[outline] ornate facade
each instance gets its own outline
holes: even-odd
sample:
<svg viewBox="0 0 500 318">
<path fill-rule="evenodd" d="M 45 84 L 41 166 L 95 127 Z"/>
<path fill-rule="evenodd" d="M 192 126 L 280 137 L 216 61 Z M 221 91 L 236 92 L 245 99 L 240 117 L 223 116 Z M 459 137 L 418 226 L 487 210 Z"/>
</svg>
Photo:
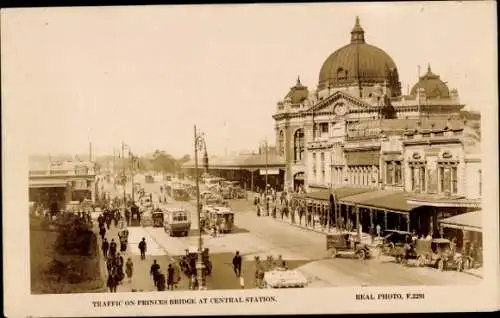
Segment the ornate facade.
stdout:
<svg viewBox="0 0 500 318">
<path fill-rule="evenodd" d="M 274 116 L 278 152 L 286 159 L 285 186 L 292 189 L 303 184 L 307 191 L 348 186 L 371 187 L 420 194 L 458 196 L 477 198 L 481 195 L 481 174 L 479 154 L 480 135 L 478 115 L 463 110 L 464 106 L 460 101 L 457 90 L 451 89 L 434 73 L 429 65 L 425 73 L 406 96 L 402 94 L 397 67 L 392 58 L 381 49 L 366 43 L 364 31 L 357 17 L 351 33 L 351 42 L 330 55 L 321 67 L 317 88 L 313 93 L 298 79 L 283 100 L 278 102 Z"/>
</svg>

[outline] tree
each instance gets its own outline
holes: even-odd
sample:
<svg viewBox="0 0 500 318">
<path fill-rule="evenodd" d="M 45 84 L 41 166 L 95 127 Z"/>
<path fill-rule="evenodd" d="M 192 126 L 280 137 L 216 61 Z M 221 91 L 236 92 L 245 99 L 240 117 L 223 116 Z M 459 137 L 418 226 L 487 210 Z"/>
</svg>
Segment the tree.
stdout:
<svg viewBox="0 0 500 318">
<path fill-rule="evenodd" d="M 152 165 L 152 168 L 156 171 L 161 172 L 172 173 L 176 171 L 177 169 L 177 163 L 175 159 L 164 151 L 156 150 L 153 155 L 153 157 L 151 161 Z"/>
</svg>

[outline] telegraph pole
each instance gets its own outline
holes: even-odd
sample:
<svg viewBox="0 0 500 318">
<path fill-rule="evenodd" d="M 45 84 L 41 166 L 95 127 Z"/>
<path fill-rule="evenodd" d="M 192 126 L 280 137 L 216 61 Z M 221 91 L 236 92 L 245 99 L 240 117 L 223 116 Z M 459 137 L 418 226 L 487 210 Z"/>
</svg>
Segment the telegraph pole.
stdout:
<svg viewBox="0 0 500 318">
<path fill-rule="evenodd" d="M 420 81 L 420 65 L 418 65 L 418 71 L 417 86 L 417 94 L 418 112 L 418 117 L 420 120 L 421 114 L 421 105 L 420 96 L 421 98 L 420 91 L 420 85 L 418 85 L 418 84 Z"/>
<path fill-rule="evenodd" d="M 125 149 L 125 145 L 122 140 L 121 146 L 122 144 L 122 161 L 121 159 L 122 167 L 122 173 L 123 189 L 124 207 L 126 207 L 126 183 L 125 164 L 125 159 L 124 155 Z"/>
<path fill-rule="evenodd" d="M 265 184 L 266 194 L 267 196 L 268 186 L 268 144 L 267 139 L 266 137 L 265 144 L 265 172 L 266 170 L 265 177 Z"/>
<path fill-rule="evenodd" d="M 89 162 L 92 162 L 92 143 L 90 140 L 89 145 Z"/>
<path fill-rule="evenodd" d="M 132 203 L 136 202 L 135 201 L 134 186 L 134 171 L 135 167 L 134 162 L 134 156 L 132 152 L 130 152 L 131 160 L 131 173 L 132 191 Z"/>
</svg>

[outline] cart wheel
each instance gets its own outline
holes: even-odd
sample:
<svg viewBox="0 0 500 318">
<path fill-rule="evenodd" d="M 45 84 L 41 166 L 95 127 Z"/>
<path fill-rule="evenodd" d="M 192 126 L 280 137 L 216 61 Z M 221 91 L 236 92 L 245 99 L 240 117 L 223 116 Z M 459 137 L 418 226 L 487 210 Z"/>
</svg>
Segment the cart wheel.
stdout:
<svg viewBox="0 0 500 318">
<path fill-rule="evenodd" d="M 458 272 L 462 272 L 464 268 L 464 265 L 463 260 L 458 260 L 457 263 L 457 270 Z"/>
<path fill-rule="evenodd" d="M 366 257 L 366 252 L 364 250 L 360 250 L 359 252 L 358 250 L 357 256 L 359 260 L 364 260 Z"/>
<path fill-rule="evenodd" d="M 423 256 L 418 256 L 417 261 L 417 266 L 422 267 L 425 265 L 425 260 Z"/>
<path fill-rule="evenodd" d="M 445 265 L 444 261 L 443 259 L 439 259 L 437 265 L 438 270 L 440 271 L 444 271 Z"/>
<path fill-rule="evenodd" d="M 331 248 L 330 250 L 329 248 L 328 254 L 330 258 L 336 258 L 337 256 L 337 252 L 335 248 Z"/>
</svg>

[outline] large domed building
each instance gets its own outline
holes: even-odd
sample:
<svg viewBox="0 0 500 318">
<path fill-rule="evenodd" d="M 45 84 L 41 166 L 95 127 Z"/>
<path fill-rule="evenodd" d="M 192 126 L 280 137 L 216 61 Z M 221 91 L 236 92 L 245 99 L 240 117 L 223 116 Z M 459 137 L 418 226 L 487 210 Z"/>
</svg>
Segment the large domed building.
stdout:
<svg viewBox="0 0 500 318">
<path fill-rule="evenodd" d="M 349 187 L 365 189 L 381 189 L 403 193 L 438 195 L 445 193 L 452 196 L 480 196 L 477 183 L 468 184 L 466 180 L 477 180 L 480 173 L 477 159 L 471 159 L 477 151 L 480 139 L 478 120 L 468 112 L 464 111 L 456 90 L 450 88 L 429 66 L 426 72 L 406 95 L 402 93 L 396 60 L 381 48 L 367 42 L 367 37 L 357 17 L 350 33 L 350 42 L 327 56 L 319 71 L 317 87 L 311 90 L 298 79 L 296 83 L 278 104 L 275 114 L 276 148 L 285 161 L 285 188 L 295 191 L 300 188 L 309 193 L 324 190 L 331 194 L 333 189 Z M 393 198 L 392 202 L 401 202 L 402 198 Z"/>
<path fill-rule="evenodd" d="M 396 61 L 383 49 L 368 43 L 359 19 L 357 17 L 350 33 L 350 42 L 327 56 L 319 71 L 317 87 L 311 90 L 298 79 L 296 83 L 278 104 L 275 112 L 276 148 L 285 162 L 285 190 L 290 191 L 304 191 L 307 195 L 301 197 L 309 215 L 330 222 L 350 222 L 372 230 L 377 223 L 384 229 L 414 230 L 421 235 L 436 234 L 440 217 L 460 213 L 477 206 L 481 195 L 481 163 L 478 155 L 480 150 L 480 116 L 464 110 L 456 90 L 451 88 L 428 66 L 427 71 L 405 96 L 402 91 Z"/>
</svg>

